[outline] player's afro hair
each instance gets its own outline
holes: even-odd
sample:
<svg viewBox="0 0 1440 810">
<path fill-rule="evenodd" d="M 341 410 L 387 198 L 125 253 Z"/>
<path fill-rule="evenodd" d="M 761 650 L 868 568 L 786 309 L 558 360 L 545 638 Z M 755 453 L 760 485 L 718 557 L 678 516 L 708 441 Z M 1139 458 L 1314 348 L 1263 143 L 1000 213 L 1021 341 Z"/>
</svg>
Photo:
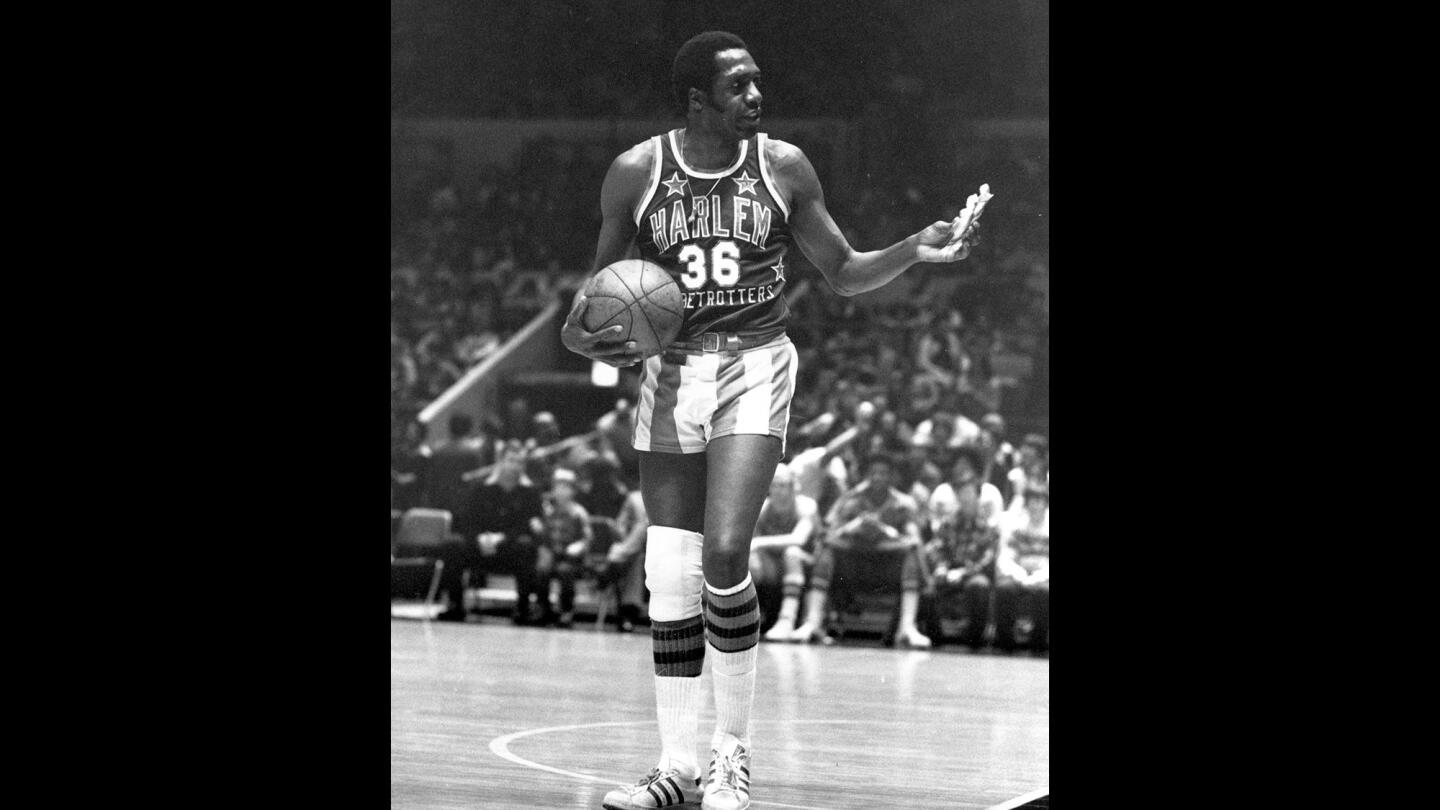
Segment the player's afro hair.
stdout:
<svg viewBox="0 0 1440 810">
<path fill-rule="evenodd" d="M 693 37 L 681 46 L 675 58 L 672 69 L 672 85 L 675 98 L 681 115 L 687 113 L 689 88 L 695 87 L 709 95 L 716 71 L 715 53 L 736 48 L 748 50 L 748 47 L 740 37 L 725 31 L 707 31 Z"/>
</svg>

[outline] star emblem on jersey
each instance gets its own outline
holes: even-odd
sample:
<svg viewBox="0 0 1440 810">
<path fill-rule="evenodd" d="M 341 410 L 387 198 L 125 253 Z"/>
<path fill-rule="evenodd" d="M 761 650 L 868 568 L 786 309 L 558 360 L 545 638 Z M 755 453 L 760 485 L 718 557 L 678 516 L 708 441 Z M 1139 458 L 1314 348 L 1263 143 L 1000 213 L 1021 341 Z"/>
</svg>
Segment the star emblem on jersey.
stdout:
<svg viewBox="0 0 1440 810">
<path fill-rule="evenodd" d="M 775 281 L 777 282 L 785 280 L 784 272 L 786 268 L 782 258 L 776 262 L 776 264 L 772 267 L 776 275 Z"/>
<path fill-rule="evenodd" d="M 738 178 L 731 178 L 737 183 L 738 189 L 737 194 L 744 194 L 746 193 L 755 194 L 754 187 L 759 181 L 759 179 L 752 179 L 748 177 L 748 169 Z"/>
<path fill-rule="evenodd" d="M 666 197 L 672 194 L 681 194 L 681 190 L 688 182 L 688 177 L 683 179 L 679 177 L 678 172 L 673 172 L 671 180 L 661 180 L 668 189 Z"/>
</svg>

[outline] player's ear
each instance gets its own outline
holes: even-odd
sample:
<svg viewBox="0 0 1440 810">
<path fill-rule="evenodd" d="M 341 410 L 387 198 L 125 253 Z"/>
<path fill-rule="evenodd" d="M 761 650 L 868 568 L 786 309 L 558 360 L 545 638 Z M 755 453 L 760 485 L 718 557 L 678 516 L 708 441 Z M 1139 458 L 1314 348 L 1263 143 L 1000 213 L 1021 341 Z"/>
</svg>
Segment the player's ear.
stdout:
<svg viewBox="0 0 1440 810">
<path fill-rule="evenodd" d="M 693 87 L 689 89 L 689 111 L 694 112 L 698 112 L 704 108 L 706 100 L 703 91 Z"/>
</svg>

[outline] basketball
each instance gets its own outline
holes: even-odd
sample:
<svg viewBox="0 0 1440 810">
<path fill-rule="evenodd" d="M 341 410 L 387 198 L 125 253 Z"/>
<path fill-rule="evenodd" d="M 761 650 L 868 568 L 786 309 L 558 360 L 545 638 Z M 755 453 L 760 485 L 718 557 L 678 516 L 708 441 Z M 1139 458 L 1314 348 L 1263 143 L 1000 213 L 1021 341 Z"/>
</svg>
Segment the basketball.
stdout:
<svg viewBox="0 0 1440 810">
<path fill-rule="evenodd" d="M 584 289 L 588 305 L 581 323 L 585 329 L 593 332 L 619 325 L 625 327 L 617 340 L 635 340 L 639 352 L 646 357 L 658 354 L 678 337 L 683 321 L 683 297 L 678 285 L 664 268 L 654 263 L 638 259 L 626 259 L 614 263 L 602 269 L 589 280 Z"/>
</svg>

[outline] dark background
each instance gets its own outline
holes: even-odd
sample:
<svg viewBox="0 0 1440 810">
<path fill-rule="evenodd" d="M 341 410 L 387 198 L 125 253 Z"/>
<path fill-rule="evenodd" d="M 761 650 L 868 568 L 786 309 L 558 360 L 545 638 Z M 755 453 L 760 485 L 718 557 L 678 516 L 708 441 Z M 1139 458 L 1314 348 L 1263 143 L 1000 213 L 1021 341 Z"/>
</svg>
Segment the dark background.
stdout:
<svg viewBox="0 0 1440 810">
<path fill-rule="evenodd" d="M 669 83 L 671 60 L 681 44 L 699 31 L 718 29 L 736 33 L 746 41 L 766 77 L 767 108 L 781 116 L 860 115 L 883 106 L 890 115 L 919 116 L 936 107 L 945 114 L 972 117 L 1044 116 L 1048 114 L 1048 0 L 914 0 L 910 2 L 666 2 L 662 0 L 540 0 L 522 3 L 446 0 L 395 0 L 391 4 L 391 113 L 401 117 L 645 117 L 672 113 L 674 105 Z"/>
</svg>

